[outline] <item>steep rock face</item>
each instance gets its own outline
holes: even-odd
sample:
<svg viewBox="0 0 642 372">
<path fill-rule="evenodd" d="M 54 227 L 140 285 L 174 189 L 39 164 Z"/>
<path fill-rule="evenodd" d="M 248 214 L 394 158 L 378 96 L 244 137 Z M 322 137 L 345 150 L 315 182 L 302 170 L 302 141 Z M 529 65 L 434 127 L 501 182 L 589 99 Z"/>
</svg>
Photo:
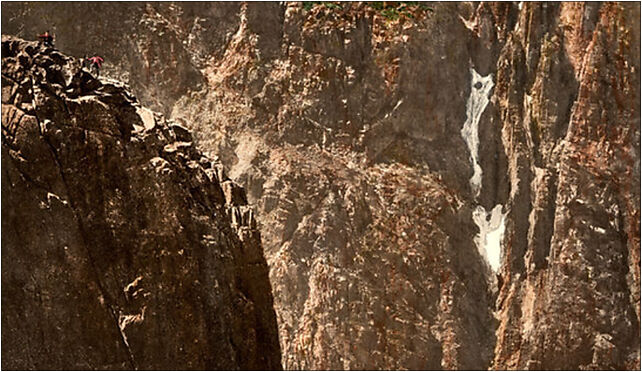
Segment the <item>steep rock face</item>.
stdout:
<svg viewBox="0 0 642 372">
<path fill-rule="evenodd" d="M 224 10 L 215 6 L 192 14 L 180 4 L 104 8 L 103 14 L 137 14 L 123 19 L 152 18 L 170 26 L 164 38 L 126 22 L 117 28 L 155 45 L 175 48 L 174 38 L 191 17 L 206 19 L 212 25 L 198 34 L 181 34 L 188 46 L 176 50 L 177 55 L 197 45 L 207 45 L 210 36 L 230 27 L 233 31 L 219 50 L 201 49 L 207 62 L 200 67 L 205 89 L 184 96 L 174 104 L 173 118 L 194 130 L 198 142 L 229 167 L 231 176 L 245 184 L 250 202 L 257 204 L 275 297 L 285 368 L 475 368 L 490 365 L 493 341 L 492 301 L 485 278 L 490 275 L 473 242 L 474 231 L 466 201 L 470 164 L 459 130 L 466 114 L 450 103 L 457 102 L 464 107 L 469 86 L 466 40 L 456 37 L 467 30 L 457 17 L 456 7 L 446 6 L 427 30 L 410 29 L 392 41 L 383 37 L 399 30 L 388 29 L 387 21 L 367 8 L 356 8 L 341 20 L 318 8 L 311 17 L 295 4 L 273 4 L 238 4 L 237 17 L 222 18 L 216 26 L 205 14 L 218 14 Z M 81 56 L 88 41 L 63 33 L 56 9 L 44 7 L 38 11 L 49 14 L 58 34 L 57 48 L 75 47 L 74 53 Z M 130 53 L 148 56 L 151 48 L 107 42 L 100 46 L 121 46 L 122 56 L 109 59 L 116 66 L 106 75 L 127 77 L 120 71 L 131 62 Z M 144 81 L 150 88 L 141 95 L 147 104 L 159 99 L 157 83 L 130 69 L 129 81 L 137 88 Z M 415 56 L 427 52 L 427 58 L 417 65 L 406 58 L 403 69 L 395 66 L 406 51 L 402 46 L 411 34 Z M 33 10 L 18 7 L 2 21 L 9 30 L 32 16 Z M 168 56 L 157 54 L 149 57 L 160 72 L 170 74 L 176 62 Z M 390 51 L 369 54 L 373 43 L 393 44 Z M 422 48 L 432 33 L 440 33 L 439 47 Z M 450 84 L 463 88 L 431 94 L 432 89 Z M 380 38 L 373 41 L 371 20 L 375 17 Z M 187 84 L 180 76 L 172 81 L 179 87 Z M 448 68 L 440 70 L 429 67 L 441 63 Z M 332 28 L 347 21 L 340 32 Z M 397 69 L 404 78 L 396 82 Z M 426 226 L 417 228 L 418 217 Z M 414 170 L 400 164 L 420 166 Z M 408 154 L 403 148 L 417 149 Z"/>
<path fill-rule="evenodd" d="M 222 167 L 197 151 L 188 130 L 141 106 L 120 83 L 107 79 L 97 80 L 79 68 L 80 62 L 51 49 L 39 48 L 37 44 L 3 36 L 2 43 L 2 289 L 2 368 L 19 369 L 280 369 L 280 355 L 271 289 L 259 234 L 241 188 L 224 177 Z"/>
<path fill-rule="evenodd" d="M 288 152 L 271 151 L 272 160 L 280 166 L 273 173 L 283 184 L 275 184 L 271 197 L 267 218 L 279 222 L 276 227 L 264 227 L 267 245 L 279 247 L 269 257 L 272 279 L 275 284 L 275 297 L 284 353 L 284 365 L 291 368 L 350 369 L 388 368 L 439 369 L 471 368 L 489 363 L 492 319 L 488 311 L 476 311 L 481 307 L 489 310 L 491 301 L 485 290 L 485 269 L 476 250 L 457 249 L 462 246 L 472 247 L 473 226 L 467 218 L 467 210 L 460 199 L 446 188 L 436 175 L 422 173 L 405 166 L 379 165 L 364 172 L 353 164 L 341 164 L 336 158 L 310 153 L 305 161 Z M 309 165 L 313 158 L 315 167 Z"/>
<path fill-rule="evenodd" d="M 172 115 L 178 120 L 193 123 L 198 140 L 231 165 L 230 174 L 248 187 L 248 198 L 259 207 L 275 298 L 285 368 L 326 369 L 431 368 L 485 368 L 490 362 L 493 339 L 492 301 L 486 279 L 490 274 L 473 241 L 475 233 L 467 206 L 469 159 L 459 132 L 466 116 L 453 101 L 465 107 L 467 90 L 472 88 L 467 74 L 469 57 L 464 41 L 455 37 L 466 29 L 451 5 L 444 5 L 439 18 L 428 21 L 425 30 L 412 29 L 393 41 L 373 39 L 370 21 L 376 15 L 358 7 L 337 16 L 318 8 L 309 16 L 296 4 L 288 4 L 286 9 L 263 8 L 263 18 L 282 23 L 283 35 L 271 29 L 256 29 L 256 5 L 248 4 L 241 10 L 241 24 L 222 59 L 213 60 L 211 68 L 204 70 L 211 88 L 177 102 Z M 399 69 L 400 78 L 383 78 L 387 60 L 399 60 L 405 37 L 422 57 Z M 446 29 L 430 49 L 420 46 L 432 33 Z M 462 87 L 433 94 L 431 90 L 449 81 Z M 391 43 L 393 47 L 372 50 L 375 43 Z M 385 20 L 377 18 L 379 31 L 384 32 Z M 443 69 L 429 68 L 443 61 Z M 274 44 L 281 46 L 277 53 L 270 47 Z"/>
<path fill-rule="evenodd" d="M 164 112 L 194 131 L 195 140 L 213 156 L 218 155 L 232 177 L 247 187 L 249 203 L 256 205 L 274 292 L 283 364 L 287 368 L 619 368 L 639 368 L 639 158 L 639 5 L 567 3 L 563 4 L 491 3 L 430 4 L 394 19 L 367 4 L 355 3 L 339 8 L 318 4 L 308 11 L 300 4 L 153 4 L 106 4 L 102 13 L 112 22 L 113 14 L 128 14 L 131 24 L 112 24 L 129 38 L 146 43 L 86 43 L 82 37 L 59 32 L 60 48 L 83 45 L 76 55 L 97 44 L 124 53 L 112 55 L 114 76 L 126 76 L 148 103 L 165 103 Z M 29 27 L 46 28 L 48 23 L 32 14 L 47 14 L 58 28 L 64 23 L 53 4 L 3 6 L 3 30 L 18 33 Z M 475 234 L 498 219 L 505 229 L 497 278 L 482 257 L 486 248 L 476 246 Z M 173 79 L 175 92 L 168 100 L 159 81 L 145 77 L 145 68 L 126 68 L 139 63 L 138 55 L 164 77 L 191 64 L 195 79 Z"/>
<path fill-rule="evenodd" d="M 513 186 L 507 203 L 511 211 L 505 241 L 504 284 L 499 294 L 500 322 L 494 364 L 495 368 L 578 369 L 639 369 L 640 312 L 639 209 L 640 66 L 639 55 L 639 6 L 612 4 L 565 4 L 526 4 L 513 34 L 504 47 L 499 63 L 498 79 L 503 83 L 495 92 L 503 124 L 502 137 L 509 159 L 509 177 Z"/>
<path fill-rule="evenodd" d="M 198 97 L 212 102 L 219 126 L 213 131 L 204 116 L 213 111 L 197 101 L 184 100 L 189 110 L 175 108 L 173 116 L 197 123 L 198 138 L 224 155 L 233 175 L 244 182 L 269 219 L 264 225 L 272 279 L 276 286 L 284 361 L 287 367 L 336 368 L 342 360 L 344 368 L 415 368 L 410 360 L 400 360 L 394 345 L 412 345 L 413 334 L 426 334 L 418 329 L 406 329 L 403 340 L 388 337 L 397 330 L 393 320 L 412 323 L 418 308 L 400 306 L 404 311 L 386 312 L 384 327 L 357 321 L 365 329 L 377 335 L 377 343 L 342 354 L 333 350 L 360 340 L 353 331 L 347 339 L 333 334 L 333 342 L 320 347 L 328 328 L 300 324 L 300 314 L 313 313 L 331 325 L 343 321 L 341 306 L 319 300 L 322 271 L 308 260 L 329 256 L 340 262 L 343 252 L 352 252 L 355 236 L 376 249 L 366 254 L 383 258 L 370 264 L 379 268 L 394 260 L 383 252 L 404 252 L 388 235 L 370 236 L 375 220 L 403 221 L 404 217 L 387 206 L 381 211 L 358 175 L 385 164 L 431 170 L 444 180 L 443 189 L 460 196 L 466 209 L 454 222 L 461 227 L 473 208 L 489 211 L 497 205 L 506 217 L 496 308 L 499 322 L 493 368 L 637 368 L 639 364 L 639 157 L 639 6 L 582 4 L 482 4 L 477 7 L 439 5 L 421 21 L 384 22 L 367 7 L 336 11 L 318 7 L 307 13 L 293 3 L 284 10 L 283 36 L 257 31 L 241 26 L 223 57 L 207 73 L 212 89 Z M 445 369 L 468 366 L 465 353 L 455 353 L 452 344 L 480 356 L 469 369 L 484 366 L 484 347 L 465 348 L 466 341 L 448 339 L 447 333 L 461 328 L 482 334 L 494 323 L 483 316 L 471 325 L 461 321 L 471 315 L 465 312 L 433 333 L 443 353 L 431 353 Z M 460 234 L 458 260 L 475 259 L 470 230 L 464 228 L 425 240 L 424 223 L 448 231 L 438 220 L 414 217 L 410 232 L 397 225 L 392 229 L 411 245 L 440 242 Z M 341 185 L 366 199 L 365 209 L 346 199 L 325 199 L 327 184 Z M 465 120 L 475 120 L 478 127 L 475 145 L 465 146 L 459 134 Z M 266 55 L 256 40 L 278 37 L 282 40 L 281 55 Z M 395 275 L 387 273 L 382 298 L 399 305 L 399 294 L 392 290 Z M 478 192 L 469 180 L 476 173 L 467 156 L 476 147 L 480 169 Z M 327 169 L 315 154 L 328 159 L 333 168 L 346 163 L 353 173 L 346 177 Z M 466 265 L 455 282 L 468 284 L 475 275 L 475 265 Z M 361 351 L 372 350 L 383 352 L 370 359 L 371 365 L 352 362 Z M 445 299 L 430 292 L 431 278 L 421 278 L 422 287 L 435 304 Z M 295 159 L 294 176 L 284 175 L 282 158 Z M 364 276 L 347 276 L 347 281 L 367 292 Z M 488 104 L 474 91 L 490 81 Z M 336 271 L 361 272 L 344 261 Z M 431 210 L 420 198 L 405 195 L 423 209 Z M 448 256 L 439 256 L 439 268 L 450 268 Z M 366 229 L 346 229 L 356 221 L 364 221 Z M 411 348 L 399 348 L 413 356 L 424 355 Z M 412 262 L 409 266 L 422 272 L 424 263 Z M 362 310 L 377 312 L 376 300 Z M 338 298 L 358 303 L 349 293 Z M 295 270 L 296 260 L 294 254 L 305 255 Z M 484 287 L 468 286 L 469 291 L 486 291 Z M 386 183 L 366 177 L 365 184 Z M 492 336 L 472 339 L 493 342 Z"/>
</svg>

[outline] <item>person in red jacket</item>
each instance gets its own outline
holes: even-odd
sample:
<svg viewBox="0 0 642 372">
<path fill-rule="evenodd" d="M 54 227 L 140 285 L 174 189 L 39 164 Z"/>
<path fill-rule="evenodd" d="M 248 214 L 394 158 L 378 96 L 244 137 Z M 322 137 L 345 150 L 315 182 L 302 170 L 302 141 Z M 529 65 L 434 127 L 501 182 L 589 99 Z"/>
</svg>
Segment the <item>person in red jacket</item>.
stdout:
<svg viewBox="0 0 642 372">
<path fill-rule="evenodd" d="M 99 71 L 102 66 L 102 64 L 104 61 L 103 57 L 98 56 L 94 56 L 86 59 L 90 62 L 90 68 L 93 74 L 94 73 L 98 78 L 99 74 Z"/>
<path fill-rule="evenodd" d="M 53 36 L 49 33 L 48 29 L 44 34 L 38 35 L 39 38 L 44 45 L 48 47 L 53 47 Z"/>
</svg>

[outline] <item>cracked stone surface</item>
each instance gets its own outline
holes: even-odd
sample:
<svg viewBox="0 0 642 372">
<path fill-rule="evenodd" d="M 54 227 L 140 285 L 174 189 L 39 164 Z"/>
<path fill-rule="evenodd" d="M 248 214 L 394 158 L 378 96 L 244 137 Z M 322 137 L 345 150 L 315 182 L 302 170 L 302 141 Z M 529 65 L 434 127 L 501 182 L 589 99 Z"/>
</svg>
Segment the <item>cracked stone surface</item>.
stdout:
<svg viewBox="0 0 642 372">
<path fill-rule="evenodd" d="M 104 76 L 127 82 L 142 102 L 163 113 L 194 134 L 190 139 L 176 126 L 173 140 L 164 143 L 148 163 L 160 176 L 171 172 L 171 157 L 196 147 L 221 162 L 210 172 L 225 193 L 224 201 L 255 206 L 225 207 L 231 224 L 259 228 L 269 269 L 284 369 L 640 369 L 640 4 L 619 3 L 428 3 L 426 7 L 410 6 L 396 19 L 367 3 L 304 6 L 300 3 L 73 3 L 3 3 L 2 30 L 28 39 L 50 26 L 57 35 L 56 47 L 78 57 L 91 50 L 107 57 Z M 496 207 L 502 235 L 497 272 L 493 272 L 474 242 L 479 232 L 473 211 L 486 215 Z M 72 202 L 53 179 L 38 201 L 45 206 L 62 206 Z M 72 97 L 66 109 L 110 114 L 102 104 Z M 3 84 L 3 97 L 29 97 L 29 80 Z M 36 120 L 27 113 L 34 103 L 21 98 L 19 111 L 6 111 L 12 122 Z M 136 109 L 135 132 L 157 126 L 148 113 Z M 120 126 L 105 128 L 82 122 L 89 134 L 114 136 L 121 132 Z M 122 311 L 130 330 L 143 318 L 142 306 Z M 46 144 L 34 141 L 22 155 L 39 156 Z M 40 162 L 15 162 L 24 167 L 47 167 L 54 162 L 45 158 Z M 133 272 L 119 283 L 121 290 L 141 275 Z M 469 147 L 461 132 L 469 119 L 470 131 Z M 93 27 L 89 24 L 96 13 L 105 21 Z M 109 329 L 116 333 L 119 314 L 112 318 Z M 242 195 L 225 173 L 248 192 Z M 481 88 L 487 100 L 473 91 Z"/>
<path fill-rule="evenodd" d="M 280 369 L 280 353 L 268 271 L 256 225 L 252 223 L 253 212 L 246 206 L 244 190 L 227 179 L 220 179 L 220 164 L 202 155 L 193 145 L 190 132 L 143 108 L 122 84 L 105 79 L 98 81 L 79 68 L 81 61 L 30 42 L 2 36 L 2 368 L 9 369 Z"/>
</svg>

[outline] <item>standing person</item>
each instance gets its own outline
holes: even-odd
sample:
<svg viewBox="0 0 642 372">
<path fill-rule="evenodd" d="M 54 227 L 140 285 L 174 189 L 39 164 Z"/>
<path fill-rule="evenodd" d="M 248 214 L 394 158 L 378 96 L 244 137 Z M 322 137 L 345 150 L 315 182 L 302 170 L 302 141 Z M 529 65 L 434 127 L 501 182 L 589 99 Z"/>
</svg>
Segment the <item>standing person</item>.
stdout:
<svg viewBox="0 0 642 372">
<path fill-rule="evenodd" d="M 91 72 L 95 74 L 96 78 L 99 76 L 99 72 L 101 67 L 104 60 L 102 57 L 98 56 L 95 56 L 91 57 L 86 59 L 88 60 L 90 64 L 90 68 Z"/>
<path fill-rule="evenodd" d="M 87 54 L 84 54 L 82 58 L 81 64 L 81 68 L 83 69 L 88 68 L 90 67 L 90 63 L 88 59 L 89 59 Z"/>
<path fill-rule="evenodd" d="M 53 37 L 49 32 L 47 29 L 44 34 L 38 35 L 39 38 L 43 44 L 47 47 L 52 47 L 54 46 L 53 43 L 54 38 Z"/>
</svg>

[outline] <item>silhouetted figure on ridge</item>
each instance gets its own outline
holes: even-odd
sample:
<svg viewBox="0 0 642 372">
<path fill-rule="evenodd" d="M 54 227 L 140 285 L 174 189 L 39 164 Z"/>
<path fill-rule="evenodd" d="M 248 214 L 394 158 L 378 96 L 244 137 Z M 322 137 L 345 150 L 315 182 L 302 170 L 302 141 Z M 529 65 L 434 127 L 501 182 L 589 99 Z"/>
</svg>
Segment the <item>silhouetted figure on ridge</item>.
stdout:
<svg viewBox="0 0 642 372">
<path fill-rule="evenodd" d="M 50 34 L 48 30 L 43 34 L 37 36 L 39 38 L 41 43 L 43 44 L 47 47 L 51 47 L 55 46 L 53 44 L 54 37 Z"/>
<path fill-rule="evenodd" d="M 90 64 L 90 69 L 91 73 L 95 75 L 96 79 L 99 75 L 99 72 L 101 67 L 104 60 L 102 57 L 98 56 L 94 56 L 86 59 Z"/>
</svg>

